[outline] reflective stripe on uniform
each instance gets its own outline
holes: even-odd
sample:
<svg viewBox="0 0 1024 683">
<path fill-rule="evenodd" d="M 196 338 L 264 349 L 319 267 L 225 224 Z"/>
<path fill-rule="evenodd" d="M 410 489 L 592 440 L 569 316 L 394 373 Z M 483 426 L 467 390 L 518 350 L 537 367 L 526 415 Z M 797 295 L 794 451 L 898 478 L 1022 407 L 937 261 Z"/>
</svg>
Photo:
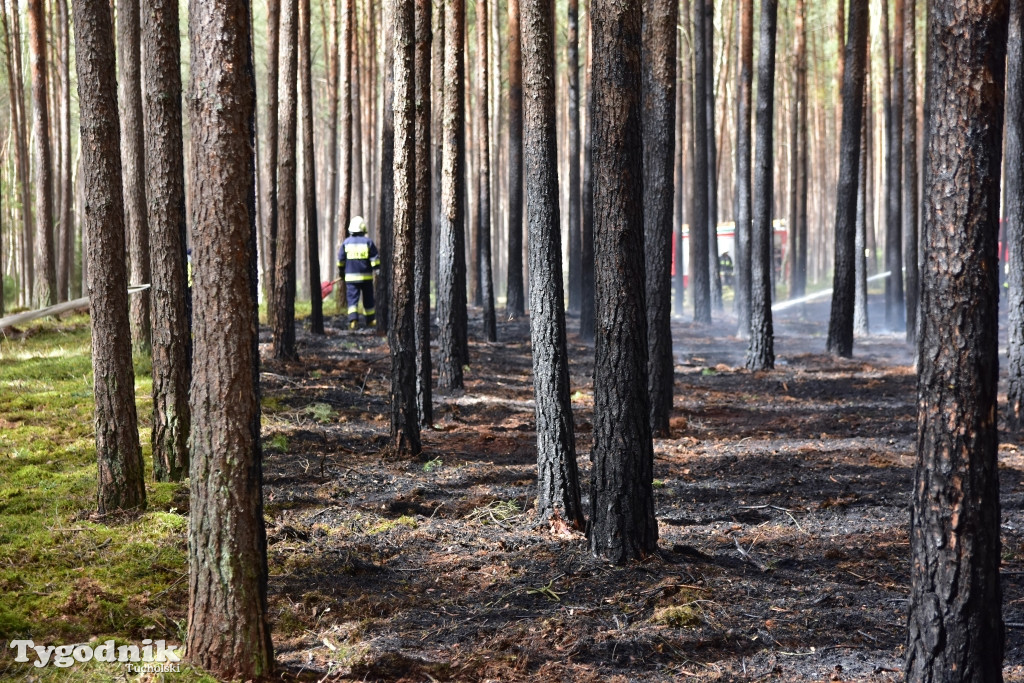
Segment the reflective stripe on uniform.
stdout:
<svg viewBox="0 0 1024 683">
<path fill-rule="evenodd" d="M 373 277 L 373 273 L 346 273 L 345 278 L 345 282 L 359 282 L 372 281 Z"/>
<path fill-rule="evenodd" d="M 350 305 L 348 308 L 348 314 L 356 314 L 358 311 L 358 305 Z"/>
<path fill-rule="evenodd" d="M 364 243 L 360 244 L 345 244 L 345 252 L 347 260 L 364 260 L 369 258 L 369 245 Z"/>
<path fill-rule="evenodd" d="M 380 261 L 379 257 L 375 256 L 370 261 L 371 267 L 374 268 L 379 268 L 380 266 Z"/>
<path fill-rule="evenodd" d="M 375 313 L 375 309 L 371 308 L 372 309 L 364 309 L 364 314 L 367 316 L 373 316 Z"/>
</svg>

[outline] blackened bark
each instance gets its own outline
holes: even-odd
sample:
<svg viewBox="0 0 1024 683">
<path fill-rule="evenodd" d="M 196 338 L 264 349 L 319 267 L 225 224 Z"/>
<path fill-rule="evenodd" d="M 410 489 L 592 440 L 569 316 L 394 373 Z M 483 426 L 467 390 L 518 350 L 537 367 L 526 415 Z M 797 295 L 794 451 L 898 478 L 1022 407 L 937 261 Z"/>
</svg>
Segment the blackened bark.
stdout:
<svg viewBox="0 0 1024 683">
<path fill-rule="evenodd" d="M 674 369 L 671 328 L 671 256 L 675 127 L 676 36 L 678 21 L 678 3 L 674 0 L 645 0 L 643 23 L 643 180 L 644 240 L 648 337 L 648 385 L 650 396 L 650 420 L 652 433 L 657 436 L 667 436 L 673 399 Z"/>
<path fill-rule="evenodd" d="M 380 214 L 378 235 L 381 260 L 381 267 L 376 278 L 375 293 L 378 325 L 382 327 L 382 332 L 386 332 L 390 322 L 390 308 L 392 269 L 394 202 L 394 117 L 393 102 L 394 92 L 393 51 L 394 37 L 392 27 L 392 11 L 393 1 L 384 3 L 383 13 L 384 33 L 383 114 L 381 130 L 381 151 Z"/>
<path fill-rule="evenodd" d="M 414 76 L 416 110 L 415 115 L 415 207 L 414 226 L 415 256 L 414 279 L 416 367 L 416 401 L 420 426 L 426 428 L 432 427 L 432 363 L 430 347 L 431 322 L 430 317 L 430 284 L 432 233 L 431 188 L 432 182 L 430 149 L 431 145 L 430 117 L 431 111 L 431 53 L 432 31 L 431 23 L 432 3 L 428 0 L 416 0 Z"/>
<path fill-rule="evenodd" d="M 523 275 L 523 125 L 522 69 L 519 0 L 508 0 L 509 121 L 508 184 L 508 240 L 506 309 L 509 320 L 523 317 L 525 310 L 525 301 Z"/>
<path fill-rule="evenodd" d="M 1024 0 L 1011 0 L 1006 81 L 1005 184 L 1005 239 L 1009 254 L 1008 295 L 1009 322 L 1008 327 L 1008 379 L 1006 416 L 1008 429 L 1019 432 L 1024 424 Z"/>
<path fill-rule="evenodd" d="M 851 3 L 849 17 L 849 34 L 845 50 L 845 67 L 842 97 L 843 101 L 842 126 L 840 141 L 840 163 L 837 194 L 835 240 L 835 267 L 827 347 L 829 351 L 843 357 L 851 357 L 853 348 L 853 329 L 856 277 L 855 257 L 857 192 L 859 178 L 860 140 L 868 25 L 868 6 L 861 3 Z"/>
<path fill-rule="evenodd" d="M 745 364 L 751 370 L 773 369 L 775 360 L 773 324 L 771 308 L 772 293 L 773 243 L 772 209 L 773 205 L 773 97 L 775 66 L 775 49 L 778 0 L 762 0 L 759 35 L 757 106 L 755 127 L 756 157 L 753 184 L 753 203 L 751 223 L 751 292 L 750 335 Z"/>
<path fill-rule="evenodd" d="M 313 116 L 311 58 L 311 18 L 309 0 L 299 0 L 299 70 L 301 93 L 302 138 L 303 160 L 303 199 L 302 203 L 306 232 L 306 240 L 311 303 L 310 328 L 313 334 L 324 334 L 322 299 L 320 286 L 319 235 L 316 189 L 315 152 L 313 136 Z"/>
<path fill-rule="evenodd" d="M 568 91 L 567 95 L 568 179 L 568 227 L 569 239 L 568 288 L 569 314 L 574 315 L 580 313 L 582 288 L 582 244 L 581 223 L 580 150 L 581 144 L 580 131 L 579 42 L 578 9 L 579 0 L 568 0 L 567 6 L 566 61 Z"/>
<path fill-rule="evenodd" d="M 74 0 L 74 11 L 79 99 L 82 107 L 80 128 L 85 200 L 84 229 L 89 235 L 86 257 L 89 263 L 90 316 L 92 321 L 92 353 L 95 407 L 94 423 L 99 476 L 98 511 L 103 514 L 122 509 L 144 509 L 146 505 L 143 464 L 139 440 L 134 391 L 134 375 L 130 345 L 120 147 L 113 31 L 109 9 L 105 4 Z"/>
<path fill-rule="evenodd" d="M 904 324 L 904 308 L 902 262 L 900 194 L 901 172 L 901 156 L 898 148 L 901 143 L 900 127 L 903 121 L 900 114 L 902 103 L 902 83 L 901 74 L 902 51 L 894 48 L 892 57 L 893 69 L 889 70 L 890 48 L 890 35 L 888 19 L 889 0 L 882 1 L 883 75 L 883 104 L 886 148 L 884 161 L 886 170 L 885 191 L 885 206 L 886 240 L 885 265 L 890 274 L 885 284 L 886 310 L 886 324 L 891 329 L 900 329 Z M 898 27 L 903 19 L 896 17 L 897 28 L 892 37 L 893 47 L 903 39 Z"/>
<path fill-rule="evenodd" d="M 917 129 L 916 27 L 916 0 L 901 0 L 903 7 L 903 125 L 902 135 L 903 161 L 902 209 L 903 259 L 905 272 L 906 340 L 912 344 L 916 342 L 917 312 L 919 293 L 918 245 L 919 238 Z"/>
<path fill-rule="evenodd" d="M 415 17 L 413 0 L 395 0 L 393 10 L 394 58 L 394 195 L 392 293 L 388 334 L 391 359 L 391 441 L 395 453 L 418 455 L 421 449 L 416 394 L 416 354 L 415 333 L 414 268 L 416 257 L 413 229 L 416 214 L 415 95 L 414 65 Z"/>
<path fill-rule="evenodd" d="M 694 138 L 693 201 L 693 210 L 690 222 L 689 238 L 689 279 L 693 295 L 694 321 L 700 323 L 710 323 L 712 306 L 709 261 L 710 248 L 708 240 L 709 209 L 708 204 L 710 177 L 711 171 L 708 166 L 708 126 L 706 102 L 707 96 L 705 80 L 712 77 L 707 73 L 705 14 L 704 0 L 695 0 L 693 11 L 694 22 L 693 29 L 694 57 L 693 86 Z"/>
<path fill-rule="evenodd" d="M 722 311 L 723 301 L 717 233 L 718 215 L 718 191 L 714 85 L 714 46 L 713 36 L 714 0 L 703 0 L 705 12 L 704 29 L 705 33 L 704 56 L 706 63 L 704 86 L 706 92 L 705 103 L 707 114 L 707 132 L 708 204 L 708 263 L 712 306 L 715 311 Z"/>
<path fill-rule="evenodd" d="M 46 26 L 43 0 L 29 0 L 27 10 L 31 60 L 33 117 L 32 136 L 34 149 L 36 233 L 35 242 L 35 281 L 34 302 L 37 308 L 55 304 L 57 300 L 57 287 L 52 214 L 52 166 L 49 140 L 48 71 L 46 49 Z"/>
<path fill-rule="evenodd" d="M 453 0 L 445 8 L 445 74 L 443 140 L 442 203 L 438 245 L 439 257 L 437 316 L 439 331 L 438 386 L 445 391 L 463 388 L 463 345 L 467 332 L 465 326 L 466 288 L 464 223 L 464 166 L 463 159 L 465 147 L 464 128 L 464 63 L 463 59 L 465 0 Z"/>
<path fill-rule="evenodd" d="M 189 541 L 190 566 L 189 621 L 186 647 L 190 661 L 223 679 L 265 679 L 273 673 L 273 654 L 268 620 L 266 539 L 263 515 L 260 434 L 260 408 L 253 145 L 255 117 L 255 84 L 249 26 L 249 3 L 229 0 L 212 4 L 203 0 L 189 1 L 189 37 L 191 48 L 190 122 L 193 138 L 189 176 L 192 180 L 191 223 L 193 227 L 195 368 L 192 396 L 193 415 Z"/>
<path fill-rule="evenodd" d="M 140 24 L 139 0 L 117 0 L 117 47 L 120 72 L 119 95 L 121 127 L 121 154 L 123 175 L 124 213 L 127 230 L 130 270 L 129 283 L 134 284 L 150 283 L 149 236 L 145 190 L 145 165 L 141 81 Z M 129 298 L 132 347 L 141 353 L 148 353 L 150 346 L 150 292 L 144 291 Z"/>
<path fill-rule="evenodd" d="M 275 294 L 275 284 L 278 220 L 278 174 L 279 82 L 280 14 L 281 0 L 267 0 L 268 45 L 267 50 L 267 102 L 266 125 L 268 190 L 267 191 L 267 271 L 264 275 L 265 282 L 268 320 L 272 320 L 274 315 L 273 306 Z"/>
<path fill-rule="evenodd" d="M 538 472 L 538 512 L 542 518 L 559 518 L 581 530 L 584 524 L 576 459 L 567 354 L 559 225 L 555 110 L 554 55 L 554 26 L 550 3 L 540 0 L 522 0 L 520 7 L 523 37 L 525 161 L 529 239 L 530 313 L 536 420 Z"/>
<path fill-rule="evenodd" d="M 678 34 L 685 33 L 684 23 L 688 17 L 688 11 L 681 14 L 677 34 L 677 71 L 680 75 L 676 90 L 677 94 L 676 115 L 676 152 L 675 207 L 676 217 L 674 225 L 673 246 L 675 257 L 673 280 L 673 314 L 680 317 L 684 314 L 685 283 L 681 257 L 683 250 L 682 230 L 689 211 L 684 209 L 686 195 L 685 184 L 689 174 L 686 150 L 691 129 L 687 113 L 689 104 L 687 95 L 690 87 L 685 64 L 688 59 L 687 39 L 678 39 Z"/>
<path fill-rule="evenodd" d="M 998 253 L 999 196 L 1008 2 L 936 1 L 929 4 L 926 85 L 929 95 L 925 123 L 923 228 L 924 242 L 918 351 L 918 439 L 911 527 L 911 592 L 905 677 L 911 681 L 1001 681 L 1004 640 L 1000 578 L 1000 520 L 996 404 L 998 369 Z"/>
<path fill-rule="evenodd" d="M 296 136 L 297 126 L 297 58 L 298 0 L 283 0 L 281 19 L 281 46 L 279 70 L 281 89 L 278 170 L 278 229 L 273 296 L 274 300 L 272 323 L 274 358 L 288 360 L 298 360 L 295 342 L 297 191 Z"/>
<path fill-rule="evenodd" d="M 643 133 L 641 93 L 634 85 L 641 82 L 642 7 L 640 2 L 595 4 L 592 9 L 593 45 L 595 214 L 596 294 L 598 327 L 595 352 L 590 549 L 595 554 L 618 564 L 656 551 L 658 534 L 653 502 L 653 447 L 650 430 L 647 373 L 647 327 L 645 311 L 643 229 Z"/>
<path fill-rule="evenodd" d="M 753 69 L 753 0 L 741 0 L 740 15 L 739 73 L 737 99 L 736 187 L 736 249 L 735 274 L 736 287 L 735 298 L 739 338 L 748 338 L 750 334 L 751 256 L 751 216 L 752 206 L 751 179 L 752 165 L 751 142 L 751 116 Z"/>
<path fill-rule="evenodd" d="M 478 245 L 480 297 L 483 309 L 482 322 L 484 338 L 488 341 L 497 341 L 491 251 L 491 196 L 489 110 L 488 41 L 488 29 L 487 0 L 476 0 L 477 49 L 479 56 L 477 66 L 477 153 L 479 161 L 477 170 L 478 192 Z"/>
<path fill-rule="evenodd" d="M 868 304 L 867 283 L 867 262 L 865 257 L 867 209 L 867 115 L 861 115 L 860 151 L 856 207 L 854 260 L 855 267 L 854 335 L 861 337 L 867 336 L 869 332 L 867 302 Z M 865 113 L 868 107 L 869 81 L 866 76 L 863 94 Z"/>
<path fill-rule="evenodd" d="M 589 342 L 593 340 L 595 335 L 595 293 L 594 250 L 593 175 L 593 113 L 592 46 L 588 44 L 586 68 L 587 90 L 587 111 L 584 144 L 584 155 L 581 197 L 581 300 L 579 333 L 582 340 Z M 592 30 L 588 30 L 588 37 L 592 41 Z M 589 21 L 590 12 L 586 13 Z"/>
<path fill-rule="evenodd" d="M 150 241 L 153 407 L 152 445 L 155 477 L 159 480 L 180 481 L 189 475 L 188 441 L 191 425 L 189 402 L 189 386 L 191 379 L 191 334 L 187 312 L 189 292 L 187 278 L 186 215 L 182 129 L 179 9 L 177 0 L 147 0 L 141 22 L 145 61 L 144 78 L 144 97 L 147 218 L 150 232 Z"/>
<path fill-rule="evenodd" d="M 788 270 L 789 299 L 804 296 L 804 285 L 798 282 L 796 264 L 800 246 L 799 200 L 801 183 L 800 174 L 802 154 L 801 145 L 801 121 L 804 117 L 807 105 L 806 88 L 806 53 L 805 40 L 806 0 L 797 0 L 794 18 L 794 69 L 793 86 L 794 94 L 790 108 L 790 131 L 788 226 L 789 243 L 786 266 Z"/>
</svg>

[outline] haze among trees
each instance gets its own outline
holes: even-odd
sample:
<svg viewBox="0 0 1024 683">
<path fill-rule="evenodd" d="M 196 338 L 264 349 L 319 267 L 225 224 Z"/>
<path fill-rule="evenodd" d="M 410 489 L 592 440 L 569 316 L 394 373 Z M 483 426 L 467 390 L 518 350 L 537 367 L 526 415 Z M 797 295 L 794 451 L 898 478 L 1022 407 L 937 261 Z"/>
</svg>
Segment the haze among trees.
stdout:
<svg viewBox="0 0 1024 683">
<path fill-rule="evenodd" d="M 184 680 L 668 680 L 822 680 L 996 681 L 1024 677 L 1024 454 L 1017 449 L 1024 419 L 1024 0 L 380 0 L 70 0 L 3 0 L 0 4 L 0 579 L 0 640 L 52 645 L 104 641 L 182 645 Z M 0 678 L 61 673 L 3 659 Z M 115 675 L 103 662 L 77 662 L 82 679 Z M 365 233 L 373 246 L 341 247 L 347 235 Z"/>
</svg>

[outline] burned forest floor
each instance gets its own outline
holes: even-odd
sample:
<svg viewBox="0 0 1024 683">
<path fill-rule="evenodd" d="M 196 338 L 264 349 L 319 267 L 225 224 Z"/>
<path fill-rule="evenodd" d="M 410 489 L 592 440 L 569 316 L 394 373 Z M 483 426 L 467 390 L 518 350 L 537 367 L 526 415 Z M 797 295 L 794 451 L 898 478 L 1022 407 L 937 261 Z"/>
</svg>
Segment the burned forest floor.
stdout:
<svg viewBox="0 0 1024 683">
<path fill-rule="evenodd" d="M 553 531 L 534 514 L 536 456 L 528 321 L 500 324 L 498 343 L 482 343 L 472 327 L 465 392 L 434 396 L 434 428 L 423 432 L 424 454 L 415 460 L 388 453 L 388 354 L 383 337 L 331 327 L 324 339 L 300 334 L 301 363 L 264 364 L 266 454 L 264 472 L 277 661 L 293 673 L 328 680 L 591 681 L 901 681 L 909 577 L 908 509 L 914 459 L 916 379 L 903 335 L 879 334 L 858 342 L 853 361 L 826 356 L 820 306 L 777 315 L 776 370 L 751 374 L 743 368 L 744 343 L 729 320 L 709 327 L 675 321 L 675 395 L 671 438 L 655 439 L 655 497 L 660 539 L 658 555 L 620 568 L 591 557 L 583 534 Z M 1024 458 L 1012 440 L 1000 446 L 1007 681 L 1024 679 Z M 569 350 L 577 446 L 585 508 L 589 509 L 593 347 L 582 343 L 569 319 Z"/>
<path fill-rule="evenodd" d="M 534 514 L 536 442 L 528 320 L 499 323 L 497 343 L 480 342 L 479 310 L 471 321 L 470 359 L 464 392 L 434 396 L 433 429 L 424 430 L 422 457 L 400 457 L 389 450 L 389 354 L 385 338 L 329 318 L 326 337 L 298 331 L 299 363 L 270 361 L 269 332 L 261 332 L 265 515 L 268 537 L 269 605 L 279 677 L 290 681 L 899 681 L 902 675 L 909 574 L 909 504 L 915 454 L 915 373 L 903 335 L 879 332 L 857 342 L 852 361 L 824 354 L 828 302 L 776 313 L 776 370 L 752 374 L 743 368 L 745 346 L 728 315 L 710 327 L 674 320 L 675 398 L 670 438 L 655 440 L 654 488 L 660 551 L 643 561 L 615 567 L 591 556 L 584 534 L 551 528 Z M 184 638 L 188 603 L 188 485 L 147 481 L 148 511 L 134 518 L 96 518 L 89 319 L 81 316 L 0 334 L 0 680 L 90 681 L 160 680 L 94 664 L 41 669 L 15 663 L 7 643 L 15 637 L 48 644 Z M 1005 433 L 999 449 L 1003 544 L 1003 613 L 1006 629 L 1005 680 L 1024 681 L 1024 455 Z M 593 346 L 580 342 L 576 319 L 568 318 L 571 389 L 585 509 L 589 509 Z M 135 357 L 141 443 L 148 462 L 152 382 L 146 358 Z M 164 680 L 209 681 L 202 673 L 185 668 Z"/>
</svg>

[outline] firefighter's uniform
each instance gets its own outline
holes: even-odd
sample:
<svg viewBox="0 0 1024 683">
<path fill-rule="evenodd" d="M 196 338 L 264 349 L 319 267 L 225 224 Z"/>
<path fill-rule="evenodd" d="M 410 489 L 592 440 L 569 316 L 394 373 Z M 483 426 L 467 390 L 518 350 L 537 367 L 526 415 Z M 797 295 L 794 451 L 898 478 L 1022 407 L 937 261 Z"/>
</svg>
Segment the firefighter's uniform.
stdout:
<svg viewBox="0 0 1024 683">
<path fill-rule="evenodd" d="M 357 325 L 359 300 L 361 295 L 364 315 L 368 326 L 375 327 L 375 311 L 373 273 L 380 268 L 380 260 L 377 247 L 366 235 L 367 230 L 365 220 L 359 216 L 355 216 L 350 223 L 349 230 L 350 236 L 345 239 L 338 253 L 338 268 L 339 276 L 344 275 L 346 286 L 348 305 L 348 317 L 350 329 L 355 329 Z"/>
</svg>

